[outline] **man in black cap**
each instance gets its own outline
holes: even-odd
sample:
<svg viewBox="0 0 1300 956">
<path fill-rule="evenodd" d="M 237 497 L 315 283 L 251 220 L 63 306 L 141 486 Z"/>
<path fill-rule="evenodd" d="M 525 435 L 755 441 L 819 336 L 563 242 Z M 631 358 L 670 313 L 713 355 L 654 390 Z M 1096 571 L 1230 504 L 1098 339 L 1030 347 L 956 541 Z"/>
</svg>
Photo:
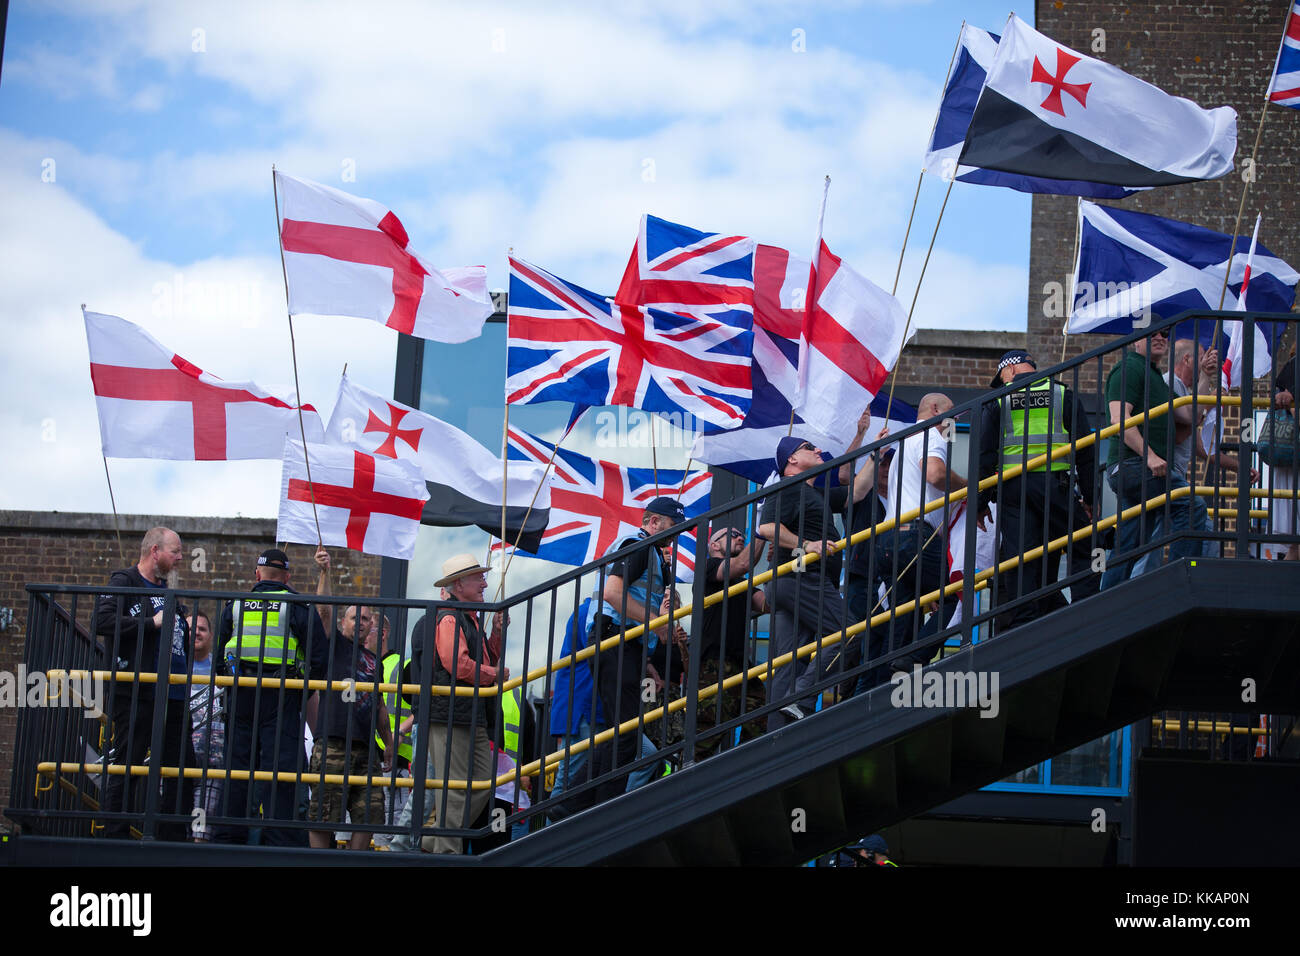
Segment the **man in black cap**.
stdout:
<svg viewBox="0 0 1300 956">
<path fill-rule="evenodd" d="M 1001 357 L 990 388 L 1016 383 L 1020 389 L 982 407 L 980 439 L 980 476 L 1004 473 L 1037 457 L 1077 442 L 1092 431 L 1087 416 L 1070 389 L 1046 377 L 1037 377 L 1035 360 L 1024 350 L 1010 350 Z M 1080 447 L 989 488 L 980 494 L 981 528 L 988 503 L 996 501 L 1000 562 L 1091 525 L 1096 482 L 1095 446 Z M 999 576 L 998 601 L 1004 605 L 1022 594 L 1051 585 L 1058 579 L 1060 552 L 1042 560 L 1030 561 Z M 1075 539 L 1065 551 L 1068 575 L 1088 571 L 1087 576 L 1070 585 L 1072 601 L 1097 593 L 1101 578 L 1091 570 L 1092 549 L 1101 545 L 1097 538 L 1084 535 Z M 1058 592 L 1053 592 L 1012 610 L 999 619 L 1003 629 L 1026 623 L 1064 604 Z"/>
<path fill-rule="evenodd" d="M 600 596 L 603 603 L 587 639 L 589 646 L 647 623 L 673 608 L 675 569 L 672 557 L 677 538 L 671 537 L 653 546 L 647 545 L 632 551 L 608 569 Z M 667 640 L 677 629 L 666 627 L 598 651 L 591 664 L 605 720 L 613 726 L 638 717 L 642 701 L 642 679 L 648 677 L 658 689 L 665 682 L 649 659 L 661 641 Z M 612 552 L 667 530 L 685 521 L 685 511 L 679 500 L 661 495 L 647 504 L 638 536 L 616 543 Z M 617 737 L 616 758 L 619 767 L 656 749 L 645 736 L 633 731 Z M 632 772 L 625 787 L 629 791 L 650 782 L 660 768 L 654 763 Z"/>
<path fill-rule="evenodd" d="M 768 660 L 773 660 L 845 627 L 845 605 L 839 590 L 842 557 L 839 552 L 829 553 L 829 545 L 841 537 L 835 519 L 851 500 L 860 504 L 875 485 L 875 455 L 860 462 L 851 488 L 842 484 L 828 488 L 811 477 L 781 492 L 770 494 L 763 503 L 756 532 L 775 544 L 775 565 L 799 559 L 795 572 L 776 578 L 768 590 L 772 614 Z M 831 658 L 841 660 L 835 647 L 818 650 L 815 666 L 809 658 L 797 659 L 773 669 L 767 688 L 768 701 L 785 700 L 786 705 L 768 716 L 768 731 L 804 717 L 816 705 L 808 690 L 827 673 Z M 824 463 L 820 448 L 800 437 L 788 436 L 779 441 L 774 462 L 781 478 L 800 475 Z M 801 559 L 814 552 L 822 558 L 805 569 Z M 865 414 L 859 422 L 860 434 L 865 433 L 869 417 Z"/>
<path fill-rule="evenodd" d="M 263 551 L 257 561 L 253 598 L 236 600 L 224 608 L 219 631 L 218 662 L 230 676 L 282 679 L 323 679 L 329 663 L 330 640 L 319 614 L 304 604 L 275 600 L 271 594 L 297 593 L 290 585 L 289 557 L 277 547 Z M 303 726 L 303 691 L 266 682 L 256 687 L 236 687 L 228 715 L 225 765 L 230 770 L 300 772 L 305 761 Z M 294 820 L 297 810 L 297 788 L 293 779 L 259 783 L 250 800 L 248 779 L 229 779 L 221 815 L 253 818 L 260 803 L 265 820 Z M 307 836 L 303 830 L 269 827 L 263 830 L 262 842 L 269 845 L 307 846 Z M 247 842 L 248 828 L 231 826 L 219 829 L 214 842 Z M 322 546 L 314 557 L 321 570 L 317 594 L 328 593 L 328 554 Z"/>
</svg>

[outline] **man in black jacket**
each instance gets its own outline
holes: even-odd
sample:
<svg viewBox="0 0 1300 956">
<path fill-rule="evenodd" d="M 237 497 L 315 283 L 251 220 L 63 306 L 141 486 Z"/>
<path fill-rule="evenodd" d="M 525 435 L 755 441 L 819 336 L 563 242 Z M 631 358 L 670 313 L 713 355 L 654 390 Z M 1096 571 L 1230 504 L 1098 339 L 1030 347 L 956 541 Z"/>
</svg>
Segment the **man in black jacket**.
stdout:
<svg viewBox="0 0 1300 956">
<path fill-rule="evenodd" d="M 198 766 L 191 740 L 185 684 L 165 684 L 167 672 L 185 675 L 188 634 L 185 609 L 177 604 L 169 618 L 165 610 L 168 577 L 184 555 L 179 536 L 169 528 L 155 526 L 143 536 L 138 564 L 112 573 L 108 586 L 146 591 L 140 597 L 101 594 L 96 603 L 95 628 L 115 671 L 136 675 L 134 682 L 118 679 L 109 689 L 111 722 L 107 757 L 111 765 L 142 766 L 151 743 L 155 705 L 166 709 L 160 766 L 179 767 L 183 751 L 185 768 Z M 161 812 L 189 816 L 193 807 L 194 780 L 164 779 Z M 111 814 L 125 810 L 128 778 L 138 787 L 141 779 L 110 773 L 102 807 Z M 185 823 L 168 823 L 157 828 L 162 839 L 184 840 L 188 832 Z M 125 838 L 130 834 L 127 821 L 107 821 L 104 831 L 108 837 Z M 157 674 L 162 690 L 139 679 L 142 674 Z"/>
<path fill-rule="evenodd" d="M 1035 360 L 1022 349 L 1004 353 L 989 387 L 997 388 L 1014 382 L 1022 388 L 982 407 L 980 433 L 980 477 L 1001 473 L 1064 446 L 1075 444 L 1074 450 L 985 490 L 979 496 L 981 528 L 990 502 L 998 503 L 999 562 L 1015 557 L 1074 531 L 1086 530 L 1091 524 L 1096 490 L 1096 447 L 1075 445 L 1093 429 L 1070 388 L 1036 374 Z M 1030 561 L 999 576 L 998 602 L 1005 605 L 1021 595 L 1055 583 L 1062 552 L 1053 552 L 1045 560 Z M 1097 593 L 1101 577 L 1091 570 L 1092 551 L 1101 541 L 1085 533 L 1063 550 L 1070 576 L 1086 570 L 1089 575 L 1070 585 L 1072 602 Z M 1056 590 L 1002 615 L 999 621 L 1004 630 L 1033 620 L 1065 603 Z"/>
</svg>

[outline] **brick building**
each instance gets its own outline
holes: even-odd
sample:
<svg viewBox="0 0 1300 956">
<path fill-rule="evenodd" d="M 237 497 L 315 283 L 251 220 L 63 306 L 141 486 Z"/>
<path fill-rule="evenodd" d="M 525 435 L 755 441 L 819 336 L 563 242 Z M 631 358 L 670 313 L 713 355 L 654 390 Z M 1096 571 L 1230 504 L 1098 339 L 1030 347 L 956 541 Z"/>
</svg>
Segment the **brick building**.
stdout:
<svg viewBox="0 0 1300 956">
<path fill-rule="evenodd" d="M 122 553 L 119 549 L 112 515 L 68 512 L 0 511 L 0 636 L 0 671 L 13 674 L 24 658 L 28 598 L 26 584 L 87 585 L 106 582 L 112 571 L 136 563 L 140 538 L 149 528 L 163 524 L 179 533 L 186 555 L 172 582 L 175 587 L 209 590 L 241 590 L 251 587 L 257 554 L 274 543 L 275 520 L 261 519 L 126 515 L 120 517 Z M 342 549 L 331 549 L 333 594 L 378 594 L 381 558 Z M 0 708 L 0 806 L 8 805 L 12 754 L 16 729 L 16 711 Z M 298 587 L 314 587 L 313 547 L 291 544 L 286 548 Z M 78 611 L 78 620 L 87 621 L 89 611 Z M 0 820 L 0 828 L 11 829 L 9 822 Z"/>
<path fill-rule="evenodd" d="M 1171 94 L 1186 97 L 1206 108 L 1229 105 L 1238 111 L 1237 173 L 1245 171 L 1259 128 L 1264 101 L 1289 4 L 1278 0 L 1236 0 L 1204 3 L 1112 2 L 1105 0 L 1035 0 L 1035 29 L 1070 47 L 1113 64 Z M 1272 252 L 1291 263 L 1300 262 L 1300 223 L 1295 214 L 1298 177 L 1292 160 L 1300 146 L 1300 116 L 1294 111 L 1270 105 L 1262 133 L 1241 229 L 1249 234 L 1256 210 L 1265 212 L 1262 231 Z M 1060 360 L 1064 315 L 1049 315 L 1050 283 L 1065 283 L 1073 267 L 1077 218 L 1074 197 L 1035 195 L 1032 201 L 1027 348 L 1041 359 Z M 1214 181 L 1151 189 L 1114 204 L 1125 208 L 1181 220 L 1225 233 L 1232 233 L 1241 199 L 1242 176 L 1233 174 Z M 1076 356 L 1105 342 L 1105 336 L 1071 335 L 1067 343 L 1066 357 Z M 1098 30 L 1104 31 L 1104 52 L 1094 45 Z"/>
</svg>

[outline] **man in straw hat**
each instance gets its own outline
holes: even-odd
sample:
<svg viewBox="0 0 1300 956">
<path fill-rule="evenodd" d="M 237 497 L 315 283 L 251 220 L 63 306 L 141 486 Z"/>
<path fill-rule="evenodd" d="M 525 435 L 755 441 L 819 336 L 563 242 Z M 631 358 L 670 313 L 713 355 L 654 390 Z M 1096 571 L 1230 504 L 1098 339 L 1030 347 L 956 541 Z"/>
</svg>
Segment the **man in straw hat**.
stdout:
<svg viewBox="0 0 1300 956">
<path fill-rule="evenodd" d="M 467 608 L 439 607 L 431 627 L 425 616 L 413 627 L 411 670 L 414 680 L 421 681 L 426 672 L 431 674 L 433 687 L 487 687 L 509 678 L 509 671 L 502 664 L 503 629 L 509 615 L 496 614 L 490 635 L 485 630 L 479 611 Z M 476 693 L 471 696 L 453 695 L 432 695 L 429 707 L 429 724 L 421 731 L 428 748 L 428 772 L 437 780 L 488 780 L 495 766 L 488 729 L 492 702 Z M 429 792 L 426 825 L 468 829 L 488 805 L 493 790 L 452 789 L 445 786 Z M 486 588 L 486 569 L 470 554 L 458 554 L 445 561 L 436 587 L 445 588 L 451 601 L 481 605 Z M 461 838 L 425 836 L 421 849 L 435 853 L 461 853 Z"/>
</svg>

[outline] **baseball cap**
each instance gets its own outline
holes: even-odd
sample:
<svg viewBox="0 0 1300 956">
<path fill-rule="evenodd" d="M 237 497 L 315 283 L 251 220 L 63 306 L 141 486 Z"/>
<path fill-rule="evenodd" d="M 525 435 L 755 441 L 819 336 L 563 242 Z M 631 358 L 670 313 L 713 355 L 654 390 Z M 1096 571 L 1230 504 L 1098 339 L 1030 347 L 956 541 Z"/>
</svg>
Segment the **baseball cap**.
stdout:
<svg viewBox="0 0 1300 956">
<path fill-rule="evenodd" d="M 289 566 L 289 562 L 287 554 L 283 551 L 277 548 L 273 548 L 262 551 L 257 560 L 258 566 L 267 566 L 281 569 L 288 570 Z"/>
<path fill-rule="evenodd" d="M 673 524 L 685 522 L 686 517 L 684 508 L 679 501 L 674 498 L 665 496 L 659 496 L 649 502 L 645 508 L 646 512 L 668 517 L 673 520 Z"/>
</svg>

